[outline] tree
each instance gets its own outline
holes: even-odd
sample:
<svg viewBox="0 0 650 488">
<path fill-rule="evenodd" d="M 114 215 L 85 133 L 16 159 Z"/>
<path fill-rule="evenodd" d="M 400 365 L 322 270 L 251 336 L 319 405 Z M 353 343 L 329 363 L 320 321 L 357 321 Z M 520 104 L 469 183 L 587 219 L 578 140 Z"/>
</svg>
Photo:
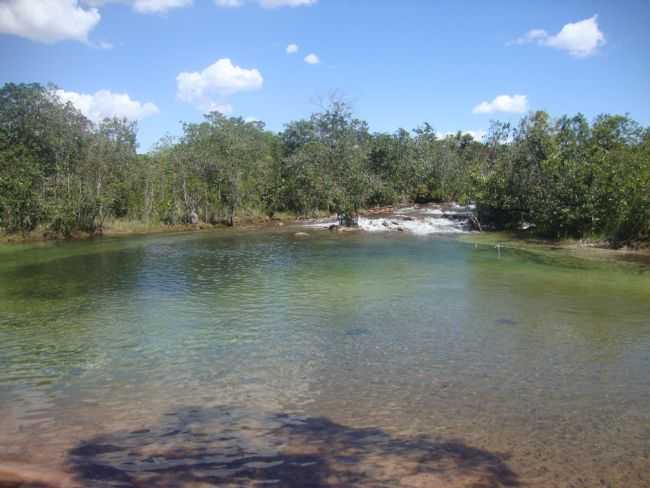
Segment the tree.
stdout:
<svg viewBox="0 0 650 488">
<path fill-rule="evenodd" d="M 400 129 L 394 133 L 369 133 L 368 124 L 354 116 L 348 103 L 334 96 L 324 108 L 306 119 L 290 122 L 279 135 L 268 131 L 262 122 L 253 122 L 212 112 L 202 122 L 184 124 L 181 138 L 163 138 L 150 154 L 137 154 L 137 125 L 124 119 L 107 119 L 95 124 L 57 97 L 55 87 L 35 84 L 5 84 L 0 90 L 0 227 L 6 232 L 28 232 L 39 227 L 68 236 L 77 231 L 98 232 L 112 219 L 141 220 L 150 223 L 225 222 L 233 226 L 240 215 L 270 215 L 281 210 L 309 216 L 320 212 L 337 213 L 342 223 L 352 224 L 360 211 L 371 206 L 413 202 L 446 201 L 475 201 L 481 222 L 487 227 L 516 229 L 530 223 L 535 233 L 556 238 L 599 236 L 621 243 L 650 238 L 650 131 L 624 115 L 601 115 L 590 124 L 582 114 L 553 119 L 544 111 L 529 113 L 516 125 L 494 122 L 484 144 L 461 132 L 441 137 L 428 122 L 411 131 Z"/>
</svg>

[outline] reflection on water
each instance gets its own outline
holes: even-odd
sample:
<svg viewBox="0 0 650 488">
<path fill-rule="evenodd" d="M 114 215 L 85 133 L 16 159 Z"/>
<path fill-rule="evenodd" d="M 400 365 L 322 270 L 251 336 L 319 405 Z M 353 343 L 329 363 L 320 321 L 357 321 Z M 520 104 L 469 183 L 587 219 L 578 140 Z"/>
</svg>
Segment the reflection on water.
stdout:
<svg viewBox="0 0 650 488">
<path fill-rule="evenodd" d="M 296 239 L 288 232 L 260 234 L 204 234 L 105 240 L 3 250 L 0 258 L 0 478 L 9 463 L 26 463 L 63 472 L 82 486 L 246 486 L 272 482 L 276 486 L 647 486 L 650 482 L 650 277 L 644 264 L 582 261 L 566 255 L 500 250 L 434 238 L 397 235 L 335 235 L 315 232 L 309 239 Z"/>
</svg>

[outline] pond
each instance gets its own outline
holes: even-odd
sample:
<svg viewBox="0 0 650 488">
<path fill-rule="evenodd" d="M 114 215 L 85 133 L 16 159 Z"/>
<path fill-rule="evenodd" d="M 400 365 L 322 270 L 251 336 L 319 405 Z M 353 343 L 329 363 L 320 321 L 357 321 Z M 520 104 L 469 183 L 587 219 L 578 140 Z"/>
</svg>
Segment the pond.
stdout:
<svg viewBox="0 0 650 488">
<path fill-rule="evenodd" d="M 424 487 L 505 486 L 650 486 L 650 267 L 642 263 L 580 259 L 560 251 L 538 252 L 502 249 L 433 236 L 315 231 L 300 239 L 291 230 L 254 232 L 234 231 L 139 237 L 8 247 L 0 249 L 0 467 L 30 465 L 66 476 L 81 486 L 420 486 Z"/>
</svg>

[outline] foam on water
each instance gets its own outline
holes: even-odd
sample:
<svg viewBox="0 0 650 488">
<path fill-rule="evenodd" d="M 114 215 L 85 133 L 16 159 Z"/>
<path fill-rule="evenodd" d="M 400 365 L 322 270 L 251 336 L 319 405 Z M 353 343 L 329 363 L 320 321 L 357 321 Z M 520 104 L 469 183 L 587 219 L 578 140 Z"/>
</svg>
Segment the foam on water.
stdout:
<svg viewBox="0 0 650 488">
<path fill-rule="evenodd" d="M 436 206 L 417 206 L 403 207 L 386 214 L 360 217 L 358 223 L 361 230 L 368 232 L 405 232 L 418 235 L 462 233 L 470 232 L 471 228 L 467 217 L 473 210 L 472 206 L 464 207 L 453 203 L 450 207 L 443 208 Z M 313 220 L 303 224 L 306 228 L 319 229 L 326 229 L 333 225 L 338 225 L 338 220 L 333 217 Z"/>
<path fill-rule="evenodd" d="M 329 218 L 319 219 L 310 220 L 302 225 L 307 228 L 322 229 L 328 229 L 330 226 L 339 224 L 338 219 L 334 217 Z"/>
<path fill-rule="evenodd" d="M 467 221 L 460 221 L 439 217 L 422 217 L 415 219 L 405 219 L 397 214 L 396 216 L 388 218 L 373 218 L 359 217 L 359 227 L 363 230 L 369 232 L 379 232 L 400 231 L 407 232 L 418 235 L 460 233 L 468 232 Z"/>
</svg>

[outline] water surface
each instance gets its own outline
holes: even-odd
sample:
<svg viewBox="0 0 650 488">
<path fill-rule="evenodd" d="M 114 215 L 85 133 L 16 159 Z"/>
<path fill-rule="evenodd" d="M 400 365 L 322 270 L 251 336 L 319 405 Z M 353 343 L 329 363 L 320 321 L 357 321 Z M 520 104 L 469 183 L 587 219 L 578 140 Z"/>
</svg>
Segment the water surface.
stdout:
<svg viewBox="0 0 650 488">
<path fill-rule="evenodd" d="M 336 234 L 316 230 L 306 239 L 286 232 L 207 233 L 9 247 L 0 250 L 0 462 L 21 462 L 66 471 L 84 486 L 533 486 L 650 486 L 650 270 L 644 264 L 581 260 L 564 254 L 501 250 L 442 238 L 389 234 Z"/>
</svg>

